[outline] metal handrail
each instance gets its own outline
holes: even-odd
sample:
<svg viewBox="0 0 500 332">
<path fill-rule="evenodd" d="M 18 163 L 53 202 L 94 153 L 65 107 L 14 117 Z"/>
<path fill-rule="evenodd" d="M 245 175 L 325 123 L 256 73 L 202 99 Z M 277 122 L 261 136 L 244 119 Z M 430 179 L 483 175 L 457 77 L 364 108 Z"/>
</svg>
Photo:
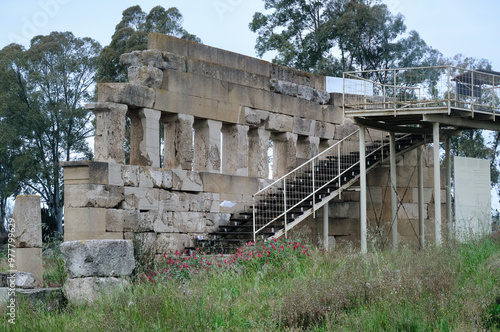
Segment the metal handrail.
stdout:
<svg viewBox="0 0 500 332">
<path fill-rule="evenodd" d="M 318 155 L 312 158 L 259 191 L 253 195 L 253 239 L 256 240 L 257 235 L 276 221 L 284 218 L 285 236 L 288 230 L 288 214 L 300 206 L 305 202 L 310 201 L 312 206 L 310 213 L 314 213 L 316 209 L 325 204 L 324 201 L 320 202 L 316 202 L 315 197 L 324 189 L 333 183 L 338 183 L 338 189 L 328 193 L 328 197 L 332 198 L 340 195 L 341 191 L 348 187 L 352 182 L 342 185 L 342 178 L 354 168 L 360 164 L 359 155 L 359 130 L 356 130 Z M 257 222 L 258 213 L 257 208 L 258 204 L 263 202 L 258 199 L 269 197 L 272 194 L 278 194 L 279 198 L 268 205 L 271 210 L 273 203 L 277 205 L 283 206 L 283 209 L 269 212 L 265 214 L 261 222 Z M 328 177 L 322 181 L 322 180 L 316 177 L 316 169 L 328 165 L 328 163 L 334 163 L 330 157 L 337 157 L 337 165 L 336 169 L 329 169 Z M 366 154 L 366 158 L 382 151 L 380 160 L 382 161 L 385 147 L 383 138 L 379 146 L 372 140 L 371 145 L 367 145 L 371 150 Z M 290 191 L 287 190 L 294 184 L 294 180 L 306 177 L 307 173 L 310 179 L 297 189 Z M 342 167 L 342 158 L 353 158 L 346 161 L 344 167 Z M 405 135 L 397 138 L 399 140 L 409 135 Z M 354 135 L 358 135 L 357 141 Z M 311 186 L 306 185 L 310 181 Z M 351 141 L 351 145 L 346 143 Z M 283 194 L 278 193 L 282 190 Z M 372 139 L 370 135 L 366 136 Z M 319 181 L 318 185 L 315 184 Z"/>
</svg>

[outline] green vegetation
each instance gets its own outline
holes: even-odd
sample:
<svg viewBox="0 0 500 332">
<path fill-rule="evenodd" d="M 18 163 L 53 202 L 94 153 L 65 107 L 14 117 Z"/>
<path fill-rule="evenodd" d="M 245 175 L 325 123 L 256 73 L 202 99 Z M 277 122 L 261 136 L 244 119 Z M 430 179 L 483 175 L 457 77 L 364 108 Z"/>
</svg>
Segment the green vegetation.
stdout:
<svg viewBox="0 0 500 332">
<path fill-rule="evenodd" d="M 232 256 L 204 255 L 198 252 L 188 257 L 178 255 L 166 256 L 165 261 L 154 270 L 145 270 L 128 290 L 106 295 L 92 306 L 68 307 L 60 312 L 49 312 L 41 308 L 20 307 L 16 325 L 9 326 L 6 319 L 2 320 L 3 327 L 13 331 L 226 331 L 355 331 L 375 331 L 379 330 L 402 331 L 500 330 L 500 239 L 495 237 L 468 244 L 457 244 L 420 251 L 404 248 L 397 252 L 387 251 L 361 255 L 349 250 L 326 252 L 310 248 L 294 241 L 248 245 Z"/>
</svg>

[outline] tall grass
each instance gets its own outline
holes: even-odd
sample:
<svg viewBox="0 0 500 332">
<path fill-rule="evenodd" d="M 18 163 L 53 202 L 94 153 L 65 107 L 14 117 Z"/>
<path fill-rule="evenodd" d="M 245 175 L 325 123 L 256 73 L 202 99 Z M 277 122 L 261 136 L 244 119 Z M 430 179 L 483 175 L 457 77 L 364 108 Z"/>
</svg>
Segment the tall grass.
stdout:
<svg viewBox="0 0 500 332">
<path fill-rule="evenodd" d="M 325 252 L 307 247 L 301 243 L 287 240 L 247 245 L 234 256 L 220 256 L 204 255 L 199 252 L 187 257 L 178 255 L 168 256 L 158 266 L 139 275 L 130 289 L 104 296 L 91 306 L 70 306 L 59 312 L 48 312 L 40 308 L 19 307 L 16 325 L 10 327 L 5 318 L 1 324 L 13 331 L 248 331 L 380 331 L 449 331 L 500 330 L 500 242 L 494 237 L 467 244 L 456 244 L 419 251 L 403 248 L 397 252 L 389 251 L 377 252 L 361 255 L 351 250 Z"/>
</svg>

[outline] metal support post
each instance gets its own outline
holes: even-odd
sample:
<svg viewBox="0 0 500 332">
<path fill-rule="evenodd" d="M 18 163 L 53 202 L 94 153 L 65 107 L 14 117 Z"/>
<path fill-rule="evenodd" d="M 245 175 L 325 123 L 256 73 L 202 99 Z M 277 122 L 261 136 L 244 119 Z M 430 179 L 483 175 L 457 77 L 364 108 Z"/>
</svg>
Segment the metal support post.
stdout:
<svg viewBox="0 0 500 332">
<path fill-rule="evenodd" d="M 329 207 L 328 209 L 329 204 L 328 203 L 323 206 L 323 245 L 325 250 L 328 250 L 329 242 L 329 222 L 328 224 L 329 217 L 328 219 Z"/>
<path fill-rule="evenodd" d="M 423 181 L 423 177 L 424 159 L 423 152 L 424 146 L 422 145 L 417 149 L 418 175 L 418 204 L 419 226 L 419 240 L 421 249 L 425 249 L 425 234 L 424 213 L 424 200 Z"/>
<path fill-rule="evenodd" d="M 360 223 L 361 249 L 361 253 L 367 253 L 367 201 L 366 176 L 366 155 L 365 132 L 365 126 L 360 125 L 359 137 L 360 159 Z"/>
<path fill-rule="evenodd" d="M 440 172 L 440 159 L 439 152 L 440 148 L 439 143 L 439 123 L 435 122 L 433 125 L 433 146 L 434 178 L 434 205 L 435 215 L 435 245 L 442 245 L 441 222 L 441 197 L 440 193 L 441 189 Z"/>
<path fill-rule="evenodd" d="M 451 145 L 451 138 L 448 134 L 446 137 L 446 197 L 446 215 L 447 237 L 448 241 L 451 240 L 453 233 L 452 205 L 451 193 L 451 189 L 452 183 L 451 184 L 452 170 L 451 153 L 450 149 Z"/>
<path fill-rule="evenodd" d="M 397 207 L 398 205 L 397 188 L 396 159 L 396 150 L 395 133 L 390 131 L 390 163 L 391 195 L 391 199 L 392 233 L 392 239 L 393 249 L 396 250 L 398 246 L 398 226 Z"/>
</svg>

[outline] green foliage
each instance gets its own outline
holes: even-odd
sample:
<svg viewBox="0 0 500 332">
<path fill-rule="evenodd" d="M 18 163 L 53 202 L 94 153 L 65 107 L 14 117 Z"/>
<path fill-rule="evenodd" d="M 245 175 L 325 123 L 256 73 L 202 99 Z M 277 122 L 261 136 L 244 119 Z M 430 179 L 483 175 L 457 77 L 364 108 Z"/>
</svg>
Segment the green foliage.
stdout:
<svg viewBox="0 0 500 332">
<path fill-rule="evenodd" d="M 62 229 L 62 173 L 59 161 L 74 159 L 77 155 L 91 160 L 91 152 L 86 141 L 93 131 L 89 126 L 90 112 L 84 108 L 84 103 L 91 99 L 97 56 L 100 51 L 100 44 L 89 38 L 76 38 L 71 32 L 53 32 L 49 35 L 33 37 L 30 46 L 26 51 L 21 45 L 11 44 L 0 51 L 0 133 L 0 201 L 19 192 L 40 194 L 44 203 L 48 206 L 51 216 L 56 219 L 59 233 Z"/>
<path fill-rule="evenodd" d="M 245 246 L 234 256 L 206 256 L 200 266 L 202 254 L 168 257 L 163 267 L 174 268 L 167 260 L 186 262 L 191 268 L 184 269 L 190 278 L 162 278 L 156 273 L 150 278 L 155 282 L 137 282 L 129 289 L 104 296 L 91 306 L 68 307 L 60 312 L 48 312 L 40 308 L 18 307 L 18 319 L 15 326 L 8 326 L 11 331 L 57 331 L 61 330 L 92 331 L 110 330 L 115 331 L 143 330 L 210 331 L 396 331 L 445 331 L 498 330 L 500 287 L 500 244 L 496 236 L 467 244 L 452 244 L 442 247 L 431 247 L 424 251 L 415 251 L 406 247 L 398 251 L 373 252 L 363 255 L 348 251 L 326 252 L 298 247 L 290 241 L 259 243 Z M 285 272 L 281 267 L 288 264 L 301 267 L 291 273 Z M 221 266 L 207 264 L 206 260 L 221 262 Z M 232 269 L 222 262 L 234 260 Z M 266 252 L 265 259 L 256 254 Z M 7 320 L 2 320 L 3 327 L 7 326 Z M 211 268 L 199 270 L 199 266 Z"/>
<path fill-rule="evenodd" d="M 436 65 L 441 56 L 439 52 L 429 47 L 415 31 L 407 32 L 402 14 L 393 15 L 384 4 L 369 0 L 334 0 L 326 1 L 304 0 L 264 0 L 266 10 L 275 9 L 269 14 L 255 13 L 249 26 L 252 31 L 258 33 L 255 49 L 259 57 L 270 51 L 275 51 L 279 54 L 272 60 L 279 64 L 326 75 L 339 76 L 345 70 L 365 70 Z M 382 76 L 376 78 L 382 81 Z"/>
<path fill-rule="evenodd" d="M 125 82 L 127 79 L 127 71 L 124 65 L 120 64 L 120 56 L 125 53 L 137 50 L 143 50 L 147 49 L 148 41 L 147 36 L 149 32 L 158 32 L 197 42 L 202 42 L 199 38 L 187 32 L 182 26 L 183 17 L 177 8 L 173 7 L 167 10 L 161 6 L 155 6 L 147 15 L 138 4 L 128 8 L 122 12 L 122 19 L 116 27 L 110 45 L 103 48 L 99 56 L 98 63 L 98 70 L 96 76 L 97 82 Z"/>
</svg>

